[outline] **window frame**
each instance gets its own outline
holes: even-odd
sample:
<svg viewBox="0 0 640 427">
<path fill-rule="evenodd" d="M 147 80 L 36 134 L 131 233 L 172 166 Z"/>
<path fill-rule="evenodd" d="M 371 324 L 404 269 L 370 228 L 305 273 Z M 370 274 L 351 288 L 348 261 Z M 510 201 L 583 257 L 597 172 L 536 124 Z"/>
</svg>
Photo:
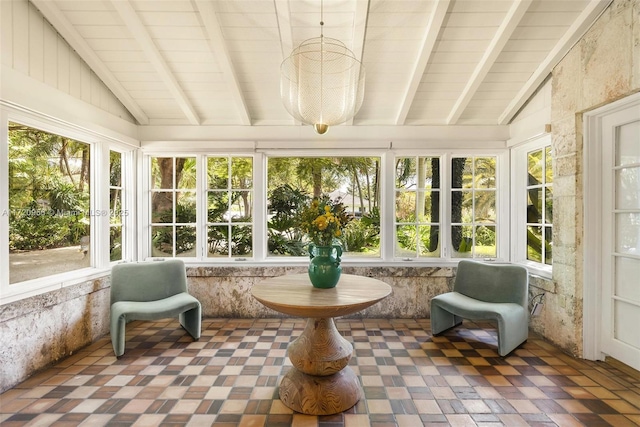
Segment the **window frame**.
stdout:
<svg viewBox="0 0 640 427">
<path fill-rule="evenodd" d="M 266 150 L 201 150 L 195 151 L 151 150 L 140 156 L 140 183 L 143 196 L 139 198 L 139 228 L 140 232 L 139 259 L 163 259 L 150 256 L 150 223 L 146 221 L 150 216 L 150 170 L 152 157 L 196 157 L 196 163 L 198 180 L 196 184 L 198 217 L 196 219 L 197 257 L 180 257 L 187 263 L 204 265 L 306 265 L 309 261 L 307 256 L 269 256 L 267 246 L 267 162 L 269 157 L 379 157 L 382 171 L 380 180 L 381 244 L 379 257 L 343 257 L 343 264 L 358 265 L 374 265 L 455 266 L 461 258 L 453 258 L 449 243 L 445 244 L 439 257 L 425 257 L 406 259 L 394 256 L 395 234 L 395 161 L 397 157 L 439 157 L 441 172 L 440 197 L 440 232 L 442 241 L 447 243 L 450 238 L 451 218 L 445 214 L 449 210 L 451 188 L 450 167 L 451 157 L 496 157 L 496 204 L 497 256 L 489 260 L 499 262 L 509 262 L 510 219 L 509 208 L 510 183 L 508 174 L 510 159 L 508 149 L 370 149 L 324 149 L 302 150 L 298 149 Z M 207 181 L 205 162 L 208 157 L 253 157 L 253 194 L 254 200 L 253 225 L 253 257 L 206 257 L 206 205 Z"/>
<path fill-rule="evenodd" d="M 551 278 L 553 270 L 553 259 L 551 265 L 537 262 L 527 259 L 527 242 L 526 233 L 528 224 L 526 215 L 528 179 L 528 154 L 533 151 L 544 150 L 550 146 L 552 150 L 552 163 L 553 161 L 553 148 L 551 135 L 548 134 L 526 141 L 511 148 L 511 182 L 513 183 L 510 198 L 512 203 L 511 216 L 511 248 L 512 262 L 526 267 L 531 273 L 544 278 Z M 551 218 L 551 227 L 553 231 L 553 218 Z"/>
<path fill-rule="evenodd" d="M 135 153 L 135 148 L 129 144 L 82 127 L 35 112 L 6 105 L 0 107 L 0 131 L 2 135 L 0 141 L 0 186 L 8 196 L 9 185 L 8 152 L 8 122 L 19 123 L 36 129 L 79 141 L 90 145 L 90 252 L 91 259 L 89 267 L 49 275 L 14 283 L 9 283 L 9 215 L 0 215 L 0 304 L 9 303 L 104 276 L 109 270 L 112 263 L 109 260 L 109 216 L 103 213 L 109 211 L 109 181 L 104 179 L 109 170 L 109 150 L 123 152 L 123 162 L 132 166 Z M 127 221 L 128 227 L 126 249 L 127 257 L 120 262 L 132 259 L 134 239 L 134 211 Z M 133 202 L 136 189 L 131 173 L 127 173 L 123 185 L 127 187 L 129 206 Z M 8 212 L 8 197 L 1 199 L 0 212 Z"/>
</svg>

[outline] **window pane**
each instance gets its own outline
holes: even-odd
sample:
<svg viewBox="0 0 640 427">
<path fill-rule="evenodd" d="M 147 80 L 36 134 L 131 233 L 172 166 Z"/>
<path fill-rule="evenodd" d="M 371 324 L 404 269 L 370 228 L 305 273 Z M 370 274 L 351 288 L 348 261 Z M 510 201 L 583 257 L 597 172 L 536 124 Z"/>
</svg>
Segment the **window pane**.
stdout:
<svg viewBox="0 0 640 427">
<path fill-rule="evenodd" d="M 475 222 L 483 223 L 496 221 L 496 191 L 475 191 Z"/>
<path fill-rule="evenodd" d="M 420 222 L 439 222 L 439 212 L 440 206 L 439 199 L 440 195 L 439 191 L 426 191 L 424 192 L 420 192 L 418 196 L 422 195 L 423 200 L 418 200 L 418 209 L 422 210 L 422 215 L 419 219 Z"/>
<path fill-rule="evenodd" d="M 417 226 L 413 225 L 400 225 L 396 227 L 396 242 L 395 257 L 415 257 L 417 254 L 417 243 L 418 239 L 417 230 Z"/>
<path fill-rule="evenodd" d="M 401 192 L 396 192 L 396 222 L 411 222 L 416 220 L 415 215 L 416 209 L 415 205 L 416 201 L 416 193 L 411 191 L 405 191 Z"/>
<path fill-rule="evenodd" d="M 211 189 L 227 189 L 228 185 L 229 167 L 229 159 L 226 157 L 209 157 L 207 160 L 208 188 Z"/>
<path fill-rule="evenodd" d="M 532 261 L 542 263 L 542 256 L 543 246 L 544 242 L 542 238 L 542 228 L 537 226 L 528 226 L 527 229 L 527 259 Z"/>
<path fill-rule="evenodd" d="M 225 226 L 208 226 L 208 257 L 217 257 L 222 256 L 227 257 L 229 254 L 229 233 L 228 226 L 224 225 Z"/>
<path fill-rule="evenodd" d="M 252 158 L 237 158 L 233 157 L 231 161 L 232 178 L 231 183 L 233 189 L 251 189 L 253 186 L 252 166 L 253 166 Z"/>
<path fill-rule="evenodd" d="M 176 257 L 196 257 L 196 228 L 193 226 L 176 226 L 176 233 L 175 237 L 176 243 Z"/>
<path fill-rule="evenodd" d="M 162 191 L 163 192 L 152 192 L 152 203 L 151 212 L 152 216 L 151 221 L 154 223 L 173 223 L 173 203 L 174 193 Z"/>
<path fill-rule="evenodd" d="M 496 230 L 495 226 L 476 226 L 474 256 L 479 257 L 495 258 L 497 256 L 496 247 Z"/>
<path fill-rule="evenodd" d="M 152 189 L 173 189 L 173 180 L 174 158 L 151 158 L 151 179 Z"/>
<path fill-rule="evenodd" d="M 251 222 L 252 202 L 252 193 L 248 191 L 235 191 L 231 193 L 232 195 L 232 201 L 230 213 L 230 220 L 233 222 Z"/>
<path fill-rule="evenodd" d="M 545 159 L 546 163 L 545 170 L 545 175 L 546 183 L 552 183 L 553 181 L 552 155 L 552 151 L 550 146 L 548 146 L 545 150 Z"/>
<path fill-rule="evenodd" d="M 109 211 L 110 224 L 115 225 L 122 223 L 122 218 L 123 212 L 121 196 L 123 191 L 119 189 L 111 189 L 110 192 L 110 213 Z"/>
<path fill-rule="evenodd" d="M 553 250 L 552 241 L 552 234 L 553 236 L 552 227 L 550 226 L 546 226 L 544 227 L 545 233 L 545 244 L 544 248 L 545 252 L 545 264 L 550 265 L 552 265 L 552 248 Z"/>
<path fill-rule="evenodd" d="M 440 257 L 439 242 L 439 226 L 418 226 L 418 234 L 420 243 L 418 255 L 422 257 Z"/>
<path fill-rule="evenodd" d="M 475 162 L 474 181 L 473 188 L 479 188 L 492 189 L 496 187 L 496 157 L 488 157 L 486 158 L 476 158 Z"/>
<path fill-rule="evenodd" d="M 117 261 L 122 259 L 122 226 L 115 226 L 110 228 L 110 261 Z"/>
<path fill-rule="evenodd" d="M 90 220 L 89 216 L 90 200 L 90 145 L 82 142 L 16 123 L 10 122 L 8 126 L 9 252 L 9 282 L 14 283 L 79 269 L 91 266 L 90 245 Z"/>
<path fill-rule="evenodd" d="M 176 181 L 178 189 L 196 189 L 196 158 L 175 158 L 176 174 Z"/>
<path fill-rule="evenodd" d="M 625 168 L 616 171 L 616 188 L 621 189 L 616 196 L 616 209 L 640 209 L 640 167 L 633 167 L 631 168 Z"/>
<path fill-rule="evenodd" d="M 616 245 L 616 251 L 620 253 L 633 254 L 640 254 L 640 238 L 637 234 L 636 231 L 640 225 L 640 213 L 615 213 Z"/>
<path fill-rule="evenodd" d="M 380 218 L 379 213 L 381 163 L 379 158 L 367 157 L 297 157 L 279 158 L 269 157 L 267 165 L 268 222 L 267 226 L 269 255 L 278 255 L 303 256 L 308 255 L 304 247 L 309 240 L 305 233 L 300 231 L 300 214 L 309 204 L 314 197 L 319 198 L 325 195 L 334 202 L 341 203 L 351 219 L 338 240 L 348 252 L 348 256 L 371 256 L 379 253 Z"/>
<path fill-rule="evenodd" d="M 229 209 L 229 205 L 228 192 L 224 191 L 224 192 L 213 191 L 208 193 L 208 222 L 213 223 L 219 223 L 226 222 L 227 214 Z"/>
<path fill-rule="evenodd" d="M 114 151 L 110 151 L 110 186 L 115 187 L 120 187 L 122 184 L 122 154 Z"/>
<path fill-rule="evenodd" d="M 472 256 L 473 240 L 472 234 L 473 232 L 473 226 L 457 226 L 452 226 L 452 233 L 451 240 L 452 238 L 453 257 L 459 258 L 470 257 Z"/>
<path fill-rule="evenodd" d="M 151 245 L 152 243 L 151 254 L 152 257 L 173 257 L 173 226 L 151 226 Z"/>
<path fill-rule="evenodd" d="M 539 188 L 534 188 L 527 191 L 528 196 L 527 215 L 527 223 L 538 224 L 542 223 L 542 205 L 544 200 L 543 197 L 543 190 Z"/>
<path fill-rule="evenodd" d="M 177 200 L 176 203 L 176 223 L 196 223 L 196 197 L 195 192 L 177 192 L 176 195 Z"/>
<path fill-rule="evenodd" d="M 529 175 L 528 186 L 539 185 L 543 183 L 543 176 L 545 163 L 544 165 L 543 160 L 543 150 L 536 150 L 528 153 L 528 171 Z"/>
<path fill-rule="evenodd" d="M 245 225 L 238 226 L 232 226 L 231 229 L 232 234 L 231 238 L 232 246 L 232 256 L 252 256 L 252 241 L 253 243 L 252 227 Z"/>
<path fill-rule="evenodd" d="M 545 188 L 545 223 L 549 224 L 552 223 L 553 217 L 553 191 L 552 187 L 549 186 Z"/>
<path fill-rule="evenodd" d="M 471 188 L 473 185 L 472 162 L 472 158 L 452 158 L 452 169 L 451 173 L 452 183 L 452 188 Z"/>
</svg>

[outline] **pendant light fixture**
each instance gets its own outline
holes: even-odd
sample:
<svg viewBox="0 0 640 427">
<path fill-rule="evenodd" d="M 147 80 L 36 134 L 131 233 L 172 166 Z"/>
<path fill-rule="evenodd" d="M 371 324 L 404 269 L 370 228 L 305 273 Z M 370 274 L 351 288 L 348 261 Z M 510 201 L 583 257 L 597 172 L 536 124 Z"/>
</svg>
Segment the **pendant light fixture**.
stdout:
<svg viewBox="0 0 640 427">
<path fill-rule="evenodd" d="M 362 105 L 364 95 L 365 75 L 364 66 L 340 40 L 324 36 L 323 4 L 321 0 L 320 37 L 304 40 L 281 64 L 281 98 L 286 109 L 294 118 L 305 124 L 312 125 L 317 134 L 325 134 L 330 126 L 343 123 L 354 117 Z"/>
</svg>

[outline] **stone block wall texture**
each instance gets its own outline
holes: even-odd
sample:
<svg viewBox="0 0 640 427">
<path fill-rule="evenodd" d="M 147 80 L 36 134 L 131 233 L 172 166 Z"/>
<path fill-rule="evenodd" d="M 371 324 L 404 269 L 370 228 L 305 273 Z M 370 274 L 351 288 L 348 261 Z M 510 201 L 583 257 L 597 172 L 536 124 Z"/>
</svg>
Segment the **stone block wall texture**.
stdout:
<svg viewBox="0 0 640 427">
<path fill-rule="evenodd" d="M 0 392 L 7 390 L 42 369 L 86 346 L 109 332 L 109 276 L 100 279 L 89 281 L 0 306 Z"/>
<path fill-rule="evenodd" d="M 541 289 L 548 288 L 544 308 L 540 317 L 533 320 L 532 327 L 543 336 L 575 356 L 582 357 L 583 299 L 583 181 L 583 147 L 582 114 L 588 111 L 629 95 L 640 90 L 640 0 L 614 0 L 589 30 L 552 71 L 552 144 L 554 152 L 554 210 L 553 214 L 554 236 L 553 282 L 551 287 L 537 282 Z"/>
</svg>

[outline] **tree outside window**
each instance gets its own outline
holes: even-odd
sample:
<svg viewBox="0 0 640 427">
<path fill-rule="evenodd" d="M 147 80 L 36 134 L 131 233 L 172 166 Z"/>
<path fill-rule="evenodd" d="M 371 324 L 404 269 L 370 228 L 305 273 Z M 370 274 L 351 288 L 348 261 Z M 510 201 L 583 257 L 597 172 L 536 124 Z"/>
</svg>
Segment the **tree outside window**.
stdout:
<svg viewBox="0 0 640 427">
<path fill-rule="evenodd" d="M 128 213 L 123 206 L 124 194 L 122 174 L 123 174 L 122 165 L 122 153 L 114 151 L 110 151 L 110 173 L 109 177 L 110 207 L 109 211 L 110 243 L 109 249 L 110 257 L 110 261 L 118 261 L 123 259 L 123 237 L 124 233 L 123 218 Z"/>
<path fill-rule="evenodd" d="M 151 157 L 151 207 L 150 211 L 151 235 L 151 256 L 156 257 L 196 257 L 196 161 L 195 157 Z"/>
<path fill-rule="evenodd" d="M 9 270 L 10 284 L 79 269 L 91 266 L 90 245 L 90 145 L 76 140 L 17 123 L 9 122 L 9 212 L 3 213 L 9 215 Z"/>
<path fill-rule="evenodd" d="M 207 257 L 253 257 L 253 157 L 207 157 Z"/>
<path fill-rule="evenodd" d="M 476 257 L 491 258 L 497 257 L 497 241 L 496 230 L 497 226 L 496 193 L 496 157 L 477 157 L 452 157 L 451 162 L 451 234 L 452 256 L 458 258 Z"/>
<path fill-rule="evenodd" d="M 325 195 L 335 202 L 341 202 L 353 219 L 346 226 L 340 240 L 335 242 L 342 245 L 348 256 L 380 257 L 380 179 L 381 163 L 379 157 L 269 157 L 267 175 L 267 208 L 268 256 L 304 256 L 309 239 L 300 229 L 299 215 L 303 208 L 309 204 L 312 199 Z"/>
<path fill-rule="evenodd" d="M 527 184 L 526 188 L 527 200 L 526 212 L 527 240 L 527 260 L 552 265 L 552 219 L 553 197 L 553 181 L 551 147 L 547 147 L 527 153 Z"/>
<path fill-rule="evenodd" d="M 393 256 L 410 258 L 427 257 L 441 257 L 439 232 L 440 228 L 440 157 L 402 157 L 395 160 L 395 234 L 396 242 Z"/>
</svg>

